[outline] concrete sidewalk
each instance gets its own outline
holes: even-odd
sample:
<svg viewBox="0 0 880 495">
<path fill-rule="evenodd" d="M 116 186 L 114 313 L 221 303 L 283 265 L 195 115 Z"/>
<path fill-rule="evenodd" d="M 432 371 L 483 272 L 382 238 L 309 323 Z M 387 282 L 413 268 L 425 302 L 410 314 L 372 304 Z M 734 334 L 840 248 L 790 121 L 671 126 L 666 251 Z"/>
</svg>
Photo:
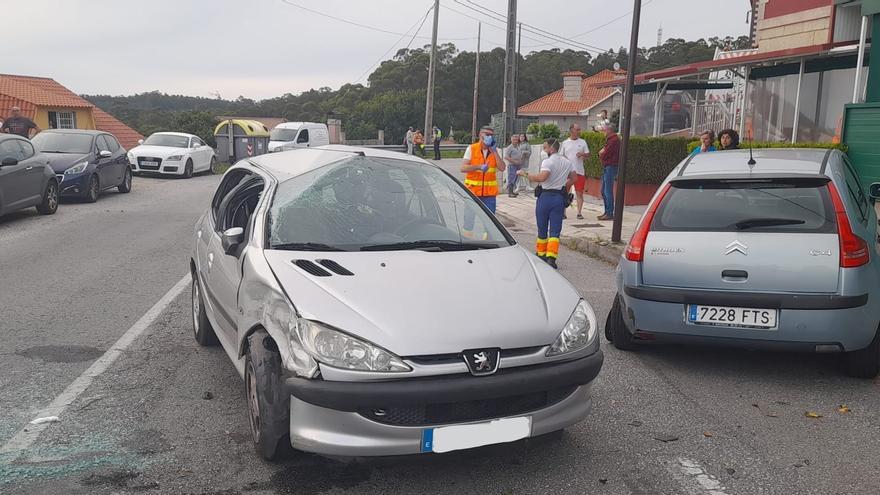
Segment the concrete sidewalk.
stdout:
<svg viewBox="0 0 880 495">
<path fill-rule="evenodd" d="M 583 211 L 584 220 L 576 219 L 576 206 L 574 202 L 566 211 L 568 218 L 564 220 L 560 242 L 570 248 L 600 259 L 612 264 L 616 264 L 634 230 L 639 219 L 645 208 L 644 206 L 625 207 L 623 218 L 622 243 L 616 244 L 611 242 L 612 221 L 600 221 L 596 218 L 603 213 L 602 199 L 586 196 Z M 497 214 L 507 226 L 527 232 L 536 232 L 535 213 L 536 199 L 531 192 L 525 193 L 521 192 L 516 198 L 510 198 L 505 192 L 497 196 Z"/>
</svg>

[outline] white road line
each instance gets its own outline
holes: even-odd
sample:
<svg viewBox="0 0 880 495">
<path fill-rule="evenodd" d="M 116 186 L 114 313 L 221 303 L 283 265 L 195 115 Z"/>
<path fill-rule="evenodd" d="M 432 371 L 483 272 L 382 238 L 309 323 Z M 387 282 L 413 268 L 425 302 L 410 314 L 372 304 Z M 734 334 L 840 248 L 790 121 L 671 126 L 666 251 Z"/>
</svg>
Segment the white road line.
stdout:
<svg viewBox="0 0 880 495">
<path fill-rule="evenodd" d="M 684 458 L 678 458 L 678 468 L 681 474 L 696 482 L 701 493 L 705 493 L 711 495 L 727 495 L 725 488 L 719 480 L 707 472 L 698 462 Z"/>
<path fill-rule="evenodd" d="M 190 275 L 186 275 L 167 292 L 137 321 L 99 358 L 45 408 L 37 413 L 35 418 L 60 417 L 69 405 L 90 386 L 93 380 L 107 370 L 122 354 L 163 312 L 188 286 L 190 281 Z M 43 430 L 50 426 L 52 422 L 42 422 L 37 424 L 30 424 L 23 428 L 0 448 L 0 455 L 16 452 L 20 455 L 33 444 Z"/>
</svg>

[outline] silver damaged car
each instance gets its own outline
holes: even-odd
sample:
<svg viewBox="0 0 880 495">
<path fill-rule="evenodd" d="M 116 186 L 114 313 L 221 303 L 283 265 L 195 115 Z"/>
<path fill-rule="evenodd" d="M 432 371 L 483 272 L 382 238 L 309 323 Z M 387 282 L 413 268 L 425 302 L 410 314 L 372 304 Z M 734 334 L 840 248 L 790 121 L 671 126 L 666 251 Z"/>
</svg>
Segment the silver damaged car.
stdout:
<svg viewBox="0 0 880 495">
<path fill-rule="evenodd" d="M 518 244 L 488 210 L 455 179 L 435 165 L 402 154 L 342 146 L 329 146 L 263 155 L 237 163 L 224 176 L 208 210 L 196 224 L 191 262 L 193 328 L 199 345 L 221 344 L 244 379 L 255 450 L 266 459 L 276 458 L 288 448 L 328 455 L 367 456 L 444 452 L 518 440 L 560 430 L 585 418 L 591 407 L 590 387 L 603 363 L 594 310 L 563 277 Z M 502 311 L 516 302 L 516 311 Z"/>
</svg>

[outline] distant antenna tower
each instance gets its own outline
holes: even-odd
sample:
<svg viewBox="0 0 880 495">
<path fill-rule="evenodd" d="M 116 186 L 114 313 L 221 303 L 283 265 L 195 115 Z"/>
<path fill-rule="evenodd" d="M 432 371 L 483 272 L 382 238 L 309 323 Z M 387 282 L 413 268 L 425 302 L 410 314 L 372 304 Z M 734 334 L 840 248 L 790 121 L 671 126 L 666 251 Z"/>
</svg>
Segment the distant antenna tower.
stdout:
<svg viewBox="0 0 880 495">
<path fill-rule="evenodd" d="M 659 47 L 662 43 L 662 32 L 663 34 L 662 24 L 661 24 L 657 32 L 657 46 Z"/>
</svg>

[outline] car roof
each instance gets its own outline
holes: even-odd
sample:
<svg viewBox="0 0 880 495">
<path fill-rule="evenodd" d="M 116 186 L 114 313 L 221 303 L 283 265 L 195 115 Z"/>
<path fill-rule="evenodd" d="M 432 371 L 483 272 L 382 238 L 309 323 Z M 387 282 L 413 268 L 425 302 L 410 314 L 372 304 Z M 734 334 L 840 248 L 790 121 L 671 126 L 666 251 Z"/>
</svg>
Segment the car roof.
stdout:
<svg viewBox="0 0 880 495">
<path fill-rule="evenodd" d="M 824 176 L 827 160 L 833 150 L 829 149 L 794 148 L 768 148 L 766 149 L 754 149 L 752 153 L 755 161 L 753 166 L 748 165 L 750 155 L 747 149 L 700 153 L 687 159 L 677 173 L 678 179 L 688 179 L 715 176 L 741 176 L 746 177 L 758 174 L 765 176 L 776 175 L 795 175 Z"/>
<path fill-rule="evenodd" d="M 327 145 L 318 147 L 300 148 L 288 151 L 270 153 L 261 155 L 248 159 L 251 164 L 258 167 L 267 172 L 280 182 L 290 179 L 332 163 L 358 155 L 369 157 L 385 158 L 417 163 L 436 167 L 436 165 L 416 157 L 399 152 L 363 147 L 340 145 Z"/>
<path fill-rule="evenodd" d="M 40 132 L 58 133 L 61 134 L 74 134 L 91 135 L 93 136 L 105 134 L 112 134 L 104 131 L 95 130 L 79 129 L 46 129 Z"/>
<path fill-rule="evenodd" d="M 168 135 L 184 137 L 190 138 L 195 136 L 191 134 L 185 133 L 165 131 L 161 132 L 157 132 L 150 134 L 153 135 Z"/>
<path fill-rule="evenodd" d="M 274 128 L 285 129 L 298 129 L 305 126 L 314 126 L 323 127 L 326 125 L 321 123 L 309 122 L 284 122 L 275 126 Z"/>
</svg>

